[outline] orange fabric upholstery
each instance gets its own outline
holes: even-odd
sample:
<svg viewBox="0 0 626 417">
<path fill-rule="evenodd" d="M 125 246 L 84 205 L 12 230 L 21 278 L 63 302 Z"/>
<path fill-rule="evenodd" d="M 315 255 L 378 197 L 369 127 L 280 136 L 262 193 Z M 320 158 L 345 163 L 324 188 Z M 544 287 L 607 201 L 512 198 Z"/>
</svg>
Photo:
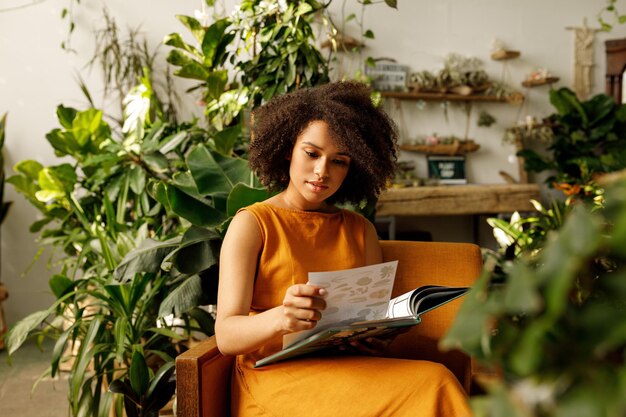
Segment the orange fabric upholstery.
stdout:
<svg viewBox="0 0 626 417">
<path fill-rule="evenodd" d="M 474 244 L 454 243 L 392 241 L 381 241 L 384 260 L 400 260 L 394 286 L 394 295 L 400 294 L 421 285 L 430 284 L 456 286 L 470 286 L 479 275 L 482 267 L 480 248 Z M 176 358 L 177 390 L 177 416 L 182 417 L 228 417 L 230 405 L 230 383 L 232 367 L 234 358 L 221 355 L 212 336 Z M 445 364 L 457 377 L 469 393 L 473 368 L 469 358 L 460 352 L 440 352 L 437 347 L 438 340 L 443 336 L 451 324 L 463 299 L 459 299 L 423 315 L 421 324 L 412 328 L 407 332 L 397 337 L 390 347 L 389 355 L 393 357 L 429 360 Z"/>
</svg>

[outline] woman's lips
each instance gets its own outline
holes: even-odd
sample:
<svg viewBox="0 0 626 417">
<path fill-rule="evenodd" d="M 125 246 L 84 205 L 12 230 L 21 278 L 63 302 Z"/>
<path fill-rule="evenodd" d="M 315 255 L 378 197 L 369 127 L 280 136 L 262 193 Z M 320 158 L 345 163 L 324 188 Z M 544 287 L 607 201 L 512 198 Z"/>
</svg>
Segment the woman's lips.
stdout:
<svg viewBox="0 0 626 417">
<path fill-rule="evenodd" d="M 309 181 L 307 181 L 307 183 L 311 188 L 314 192 L 321 192 L 326 190 L 327 188 L 328 190 L 328 186 L 321 182 Z"/>
</svg>

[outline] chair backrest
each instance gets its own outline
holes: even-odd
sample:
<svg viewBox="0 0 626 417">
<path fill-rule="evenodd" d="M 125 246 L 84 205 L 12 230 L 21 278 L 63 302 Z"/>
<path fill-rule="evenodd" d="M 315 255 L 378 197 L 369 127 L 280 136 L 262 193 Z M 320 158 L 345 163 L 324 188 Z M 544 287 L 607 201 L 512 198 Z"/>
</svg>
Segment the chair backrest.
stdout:
<svg viewBox="0 0 626 417">
<path fill-rule="evenodd" d="M 395 241 L 381 241 L 384 261 L 399 260 L 392 296 L 396 296 L 423 285 L 471 286 L 481 273 L 482 267 L 482 257 L 480 249 L 477 245 L 466 243 L 421 242 Z M 392 357 L 428 360 L 445 364 L 457 377 L 468 393 L 471 382 L 471 365 L 469 357 L 458 351 L 439 351 L 438 342 L 450 327 L 464 298 L 460 298 L 423 315 L 421 323 L 397 337 L 389 348 L 388 355 Z"/>
<path fill-rule="evenodd" d="M 473 244 L 460 243 L 391 241 L 381 241 L 384 261 L 399 260 L 393 295 L 401 294 L 418 286 L 427 284 L 457 286 L 470 286 L 479 275 L 482 268 L 482 261 L 479 247 Z M 177 417 L 228 417 L 230 405 L 230 386 L 233 358 L 220 355 L 214 336 L 176 357 L 177 388 Z M 470 376 L 470 360 L 460 352 L 440 352 L 437 347 L 437 342 L 445 333 L 451 324 L 461 303 L 461 298 L 425 314 L 422 323 L 396 338 L 390 347 L 389 355 L 393 357 L 430 360 L 445 364 L 456 376 L 469 393 Z"/>
</svg>

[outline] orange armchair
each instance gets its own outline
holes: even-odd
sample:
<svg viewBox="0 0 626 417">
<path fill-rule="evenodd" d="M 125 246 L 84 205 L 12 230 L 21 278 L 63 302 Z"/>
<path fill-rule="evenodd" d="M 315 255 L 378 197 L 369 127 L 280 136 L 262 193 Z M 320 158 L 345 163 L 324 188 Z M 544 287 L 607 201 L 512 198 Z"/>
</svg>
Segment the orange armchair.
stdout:
<svg viewBox="0 0 626 417">
<path fill-rule="evenodd" d="M 470 286 L 478 277 L 482 268 L 482 260 L 480 248 L 474 244 L 460 243 L 418 242 L 400 241 L 381 241 L 384 261 L 399 260 L 398 268 L 392 297 L 422 285 Z M 230 413 L 230 384 L 232 367 L 234 358 L 221 355 L 216 345 L 215 338 L 211 337 L 193 347 L 176 358 L 177 402 L 177 417 L 228 417 Z M 390 346 L 387 356 L 401 358 L 429 360 L 444 364 L 454 373 L 469 394 L 475 371 L 469 357 L 458 351 L 441 352 L 437 346 L 439 340 L 446 332 L 452 323 L 461 303 L 461 298 L 425 314 L 422 323 L 413 327 L 409 331 L 398 336 Z"/>
</svg>

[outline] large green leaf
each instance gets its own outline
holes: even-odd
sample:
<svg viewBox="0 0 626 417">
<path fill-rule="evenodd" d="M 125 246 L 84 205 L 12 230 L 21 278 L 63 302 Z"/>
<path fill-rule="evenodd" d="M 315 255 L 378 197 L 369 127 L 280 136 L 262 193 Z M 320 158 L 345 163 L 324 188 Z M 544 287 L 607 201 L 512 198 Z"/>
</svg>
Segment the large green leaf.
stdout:
<svg viewBox="0 0 626 417">
<path fill-rule="evenodd" d="M 179 246 L 164 259 L 164 263 L 173 263 L 180 272 L 187 274 L 195 274 L 209 268 L 217 263 L 219 249 L 215 243 L 221 241 L 220 237 L 215 231 L 208 229 L 195 226 L 192 225 L 185 233 Z"/>
<path fill-rule="evenodd" d="M 76 109 L 59 105 L 56 112 L 58 120 L 65 129 L 70 129 L 76 116 L 78 112 Z"/>
<path fill-rule="evenodd" d="M 215 227 L 221 224 L 227 217 L 225 213 L 218 210 L 193 197 L 174 186 L 166 186 L 166 192 L 168 204 L 173 212 L 197 226 L 204 227 Z"/>
<path fill-rule="evenodd" d="M 581 120 L 583 127 L 587 127 L 589 123 L 588 117 L 584 108 L 580 101 L 578 99 L 573 91 L 564 87 L 557 90 L 550 90 L 550 102 L 562 116 L 576 114 Z"/>
<path fill-rule="evenodd" d="M 228 82 L 228 70 L 222 70 L 220 71 L 212 71 L 207 78 L 207 97 L 214 100 L 218 100 L 223 93 Z"/>
<path fill-rule="evenodd" d="M 258 188 L 253 188 L 239 182 L 232 190 L 228 197 L 227 204 L 227 214 L 230 216 L 234 216 L 240 208 L 246 207 L 257 202 L 263 201 L 270 197 L 270 193 L 266 189 Z"/>
<path fill-rule="evenodd" d="M 183 50 L 187 52 L 198 59 L 202 59 L 202 55 L 198 49 L 190 45 L 183 40 L 180 34 L 176 33 L 172 33 L 165 37 L 163 43 L 166 45 L 178 48 Z"/>
<path fill-rule="evenodd" d="M 166 241 L 157 241 L 150 239 L 144 240 L 138 248 L 128 253 L 120 263 L 114 273 L 115 277 L 122 282 L 131 281 L 137 272 L 150 272 L 155 273 L 159 271 L 162 262 L 166 255 L 176 248 L 180 242 L 181 237 L 176 237 Z"/>
<path fill-rule="evenodd" d="M 183 15 L 176 15 L 176 18 L 188 28 L 193 35 L 197 42 L 200 43 L 203 41 L 205 30 L 200 22 L 196 19 L 192 17 Z"/>
<path fill-rule="evenodd" d="M 145 395 L 146 399 L 144 405 L 144 410 L 149 411 L 160 411 L 170 400 L 175 391 L 176 387 L 175 381 L 170 380 L 175 370 L 175 362 L 171 361 L 164 364 L 155 374 Z"/>
<path fill-rule="evenodd" d="M 198 191 L 202 195 L 209 195 L 217 193 L 221 193 L 228 194 L 234 185 L 229 179 L 222 167 L 219 165 L 211 151 L 203 145 L 199 145 L 191 151 L 186 160 L 188 166 Z"/>
<path fill-rule="evenodd" d="M 71 328 L 65 330 L 58 339 L 53 349 L 51 360 L 51 364 L 50 373 L 51 377 L 55 376 L 59 366 L 60 361 L 66 349 L 66 345 L 69 337 L 74 330 L 74 326 L 69 327 Z"/>
<path fill-rule="evenodd" d="M 211 73 L 199 63 L 194 61 L 191 61 L 183 66 L 179 69 L 174 72 L 174 74 L 180 77 L 185 78 L 193 79 L 202 81 L 206 81 L 210 74 Z"/>
<path fill-rule="evenodd" d="M 192 151 L 187 159 L 187 162 L 197 187 L 199 193 L 203 195 L 224 194 L 229 194 L 232 188 L 238 183 L 249 183 L 252 177 L 247 161 L 241 158 L 224 156 L 217 153 L 213 153 L 204 146 L 199 146 Z"/>
<path fill-rule="evenodd" d="M 159 307 L 159 316 L 163 317 L 173 313 L 178 317 L 187 311 L 197 306 L 202 294 L 201 278 L 197 275 L 193 275 L 186 279 L 172 291 L 168 294 Z"/>
<path fill-rule="evenodd" d="M 198 306 L 188 311 L 188 314 L 196 321 L 198 325 L 206 335 L 212 335 L 216 332 L 214 330 L 215 324 L 215 320 L 212 315 L 200 306 Z"/>
<path fill-rule="evenodd" d="M 143 353 L 138 349 L 133 352 L 129 376 L 131 386 L 138 397 L 143 396 L 150 384 L 150 373 Z"/>
<path fill-rule="evenodd" d="M 44 168 L 42 164 L 36 161 L 32 160 L 24 160 L 19 162 L 14 166 L 14 170 L 24 175 L 32 181 L 38 180 L 39 172 Z"/>
<path fill-rule="evenodd" d="M 73 281 L 66 276 L 61 274 L 55 274 L 49 281 L 49 285 L 54 295 L 58 298 L 63 296 L 73 289 L 74 285 L 74 281 Z"/>
<path fill-rule="evenodd" d="M 214 59 L 217 55 L 221 55 L 221 51 L 218 50 L 218 46 L 221 44 L 220 41 L 224 35 L 224 33 L 230 24 L 228 19 L 221 19 L 216 21 L 210 26 L 207 29 L 202 41 L 202 51 L 204 55 L 204 65 L 210 68 L 214 67 L 215 64 Z"/>
<path fill-rule="evenodd" d="M 44 320 L 53 313 L 58 303 L 55 303 L 54 305 L 45 310 L 32 313 L 13 326 L 5 336 L 5 341 L 8 354 L 11 355 L 21 346 L 26 339 L 29 333 L 39 327 Z"/>
<path fill-rule="evenodd" d="M 241 133 L 241 125 L 237 125 L 232 127 L 226 128 L 216 133 L 213 138 L 215 146 L 215 150 L 221 154 L 225 156 L 229 156 L 232 154 L 234 145 L 237 139 Z"/>
</svg>

